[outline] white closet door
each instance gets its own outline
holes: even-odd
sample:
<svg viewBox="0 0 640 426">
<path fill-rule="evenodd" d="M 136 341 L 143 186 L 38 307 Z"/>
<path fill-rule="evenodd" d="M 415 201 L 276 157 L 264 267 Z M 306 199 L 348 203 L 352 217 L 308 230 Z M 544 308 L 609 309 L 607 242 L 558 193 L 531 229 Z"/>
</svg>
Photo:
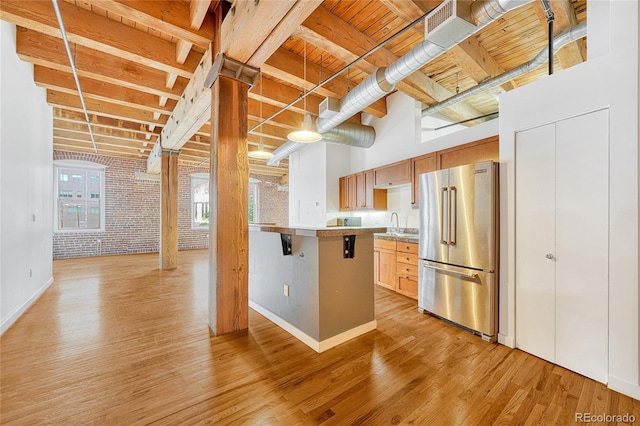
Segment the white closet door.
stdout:
<svg viewBox="0 0 640 426">
<path fill-rule="evenodd" d="M 555 271 L 554 262 L 545 256 L 555 253 L 555 125 L 552 124 L 517 133 L 516 138 L 516 245 L 515 249 L 516 263 L 516 346 L 521 349 L 551 362 L 555 362 Z"/>
<path fill-rule="evenodd" d="M 608 143 L 609 136 L 608 110 L 602 110 L 556 123 L 556 313 L 556 363 L 600 382 L 607 383 L 608 313 Z"/>
</svg>

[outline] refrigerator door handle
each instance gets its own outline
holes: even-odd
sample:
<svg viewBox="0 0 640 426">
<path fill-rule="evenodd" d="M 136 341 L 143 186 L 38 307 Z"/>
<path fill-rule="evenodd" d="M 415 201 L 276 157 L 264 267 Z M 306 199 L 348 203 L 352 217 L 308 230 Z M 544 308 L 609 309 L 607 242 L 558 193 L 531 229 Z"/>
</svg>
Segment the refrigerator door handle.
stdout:
<svg viewBox="0 0 640 426">
<path fill-rule="evenodd" d="M 476 273 L 467 273 L 451 269 L 436 266 L 432 264 L 425 262 L 424 261 L 423 266 L 423 267 L 432 269 L 437 271 L 457 274 L 466 277 L 470 279 L 476 279 L 480 276 Z"/>
<path fill-rule="evenodd" d="M 440 232 L 441 230 L 440 236 L 441 244 L 448 244 L 447 240 L 445 237 L 444 222 L 445 224 L 445 214 L 444 210 L 445 206 L 445 203 L 448 203 L 448 187 L 443 187 L 441 188 L 440 219 L 441 220 L 440 227 Z M 450 217 L 449 219 L 449 226 L 450 224 Z M 449 208 L 446 210 L 449 211 Z"/>
<path fill-rule="evenodd" d="M 456 245 L 457 223 L 457 190 L 455 186 L 450 186 L 449 189 L 449 245 Z"/>
</svg>

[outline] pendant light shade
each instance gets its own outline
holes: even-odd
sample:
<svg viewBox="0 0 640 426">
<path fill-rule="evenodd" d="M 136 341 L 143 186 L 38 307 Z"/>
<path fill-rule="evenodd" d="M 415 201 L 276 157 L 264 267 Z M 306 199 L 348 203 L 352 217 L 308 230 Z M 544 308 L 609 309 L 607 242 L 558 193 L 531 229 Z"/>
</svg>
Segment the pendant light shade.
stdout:
<svg viewBox="0 0 640 426">
<path fill-rule="evenodd" d="M 291 141 L 301 143 L 313 143 L 322 140 L 322 135 L 315 130 L 312 120 L 311 115 L 307 114 L 304 119 L 302 123 L 301 129 L 289 133 L 287 137 Z"/>
</svg>

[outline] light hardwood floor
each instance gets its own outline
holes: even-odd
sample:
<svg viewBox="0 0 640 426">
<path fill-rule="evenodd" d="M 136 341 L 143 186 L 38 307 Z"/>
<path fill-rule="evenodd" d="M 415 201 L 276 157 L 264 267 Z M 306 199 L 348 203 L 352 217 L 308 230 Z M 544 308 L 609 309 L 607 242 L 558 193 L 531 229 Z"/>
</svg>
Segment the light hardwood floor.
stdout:
<svg viewBox="0 0 640 426">
<path fill-rule="evenodd" d="M 603 385 L 522 352 L 484 342 L 478 337 L 417 311 L 416 302 L 381 288 L 376 289 L 378 329 L 319 355 L 252 310 L 249 331 L 218 337 L 210 336 L 207 325 L 207 251 L 180 252 L 177 271 L 159 271 L 157 254 L 120 256 L 54 261 L 54 285 L 1 338 L 1 423 L 26 425 L 251 424 L 291 425 L 295 424 L 358 425 L 405 424 L 421 425 L 572 424 L 577 411 L 594 414 L 633 414 L 640 423 L 640 402 L 607 389 Z"/>
</svg>

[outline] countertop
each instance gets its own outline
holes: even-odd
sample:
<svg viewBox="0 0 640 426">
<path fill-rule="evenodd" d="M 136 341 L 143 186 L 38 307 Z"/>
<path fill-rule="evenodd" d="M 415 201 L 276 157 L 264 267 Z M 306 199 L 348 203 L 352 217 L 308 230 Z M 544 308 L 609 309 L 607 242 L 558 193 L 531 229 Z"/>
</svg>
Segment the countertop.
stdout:
<svg viewBox="0 0 640 426">
<path fill-rule="evenodd" d="M 382 233 L 374 233 L 374 238 L 395 241 L 413 243 L 419 243 L 419 234 L 403 234 L 398 235 L 388 232 Z"/>
<path fill-rule="evenodd" d="M 248 230 L 253 231 L 270 232 L 286 234 L 293 234 L 301 236 L 318 237 L 329 237 L 349 235 L 357 235 L 372 234 L 386 232 L 386 228 L 382 227 L 362 227 L 358 226 L 350 227 L 339 226 L 335 227 L 323 227 L 319 228 L 309 227 L 285 227 L 269 225 L 250 225 Z"/>
</svg>

